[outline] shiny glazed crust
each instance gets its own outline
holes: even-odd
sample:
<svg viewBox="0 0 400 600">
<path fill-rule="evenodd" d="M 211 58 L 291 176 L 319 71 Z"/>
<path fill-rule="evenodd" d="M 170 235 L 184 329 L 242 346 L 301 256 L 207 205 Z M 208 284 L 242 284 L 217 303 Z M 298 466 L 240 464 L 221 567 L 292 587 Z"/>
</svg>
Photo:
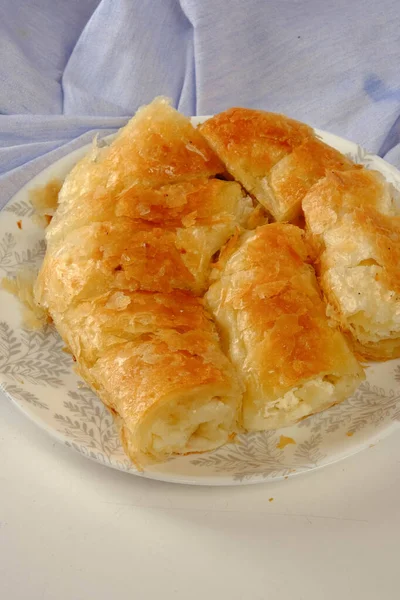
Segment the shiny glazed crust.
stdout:
<svg viewBox="0 0 400 600">
<path fill-rule="evenodd" d="M 152 461 L 166 460 L 171 454 L 210 450 L 228 441 L 237 430 L 242 387 L 231 364 L 222 352 L 216 328 L 198 295 L 206 289 L 213 256 L 230 237 L 246 225 L 254 212 L 253 204 L 237 183 L 210 179 L 224 168 L 204 139 L 185 117 L 174 111 L 164 99 L 157 99 L 150 105 L 140 110 L 108 148 L 95 149 L 72 170 L 61 189 L 59 206 L 46 235 L 48 245 L 46 255 L 35 285 L 35 301 L 49 312 L 59 332 L 74 355 L 78 371 L 112 411 L 121 430 L 121 438 L 131 459 L 140 466 Z"/>
<path fill-rule="evenodd" d="M 246 194 L 240 184 L 278 220 L 299 218 L 302 198 L 331 170 L 358 172 L 354 164 L 316 138 L 311 128 L 281 115 L 235 108 L 211 119 L 197 130 L 161 97 L 141 109 L 109 146 L 94 146 L 90 153 L 72 169 L 60 191 L 58 208 L 46 232 L 47 252 L 35 286 L 35 301 L 48 312 L 75 358 L 78 372 L 111 410 L 119 427 L 125 451 L 138 466 L 167 459 L 170 455 L 211 450 L 229 441 L 242 426 L 251 431 L 283 427 L 347 398 L 363 378 L 363 373 L 340 331 L 329 324 L 311 261 L 325 242 L 310 233 L 311 244 L 306 243 L 304 231 L 294 225 L 266 224 L 265 210 Z M 229 174 L 239 181 L 225 181 L 215 177 Z"/>
<path fill-rule="evenodd" d="M 312 185 L 325 175 L 326 170 L 331 169 L 343 170 L 353 168 L 353 163 L 341 154 L 315 137 L 313 130 L 306 125 L 279 114 L 240 108 L 232 108 L 211 118 L 199 128 L 226 166 L 227 170 L 269 211 L 276 221 L 289 221 L 297 218 L 301 212 L 301 200 Z"/>
<path fill-rule="evenodd" d="M 247 430 L 273 429 L 285 426 L 343 400 L 354 391 L 363 378 L 363 373 L 340 332 L 329 324 L 312 266 L 308 264 L 309 252 L 302 230 L 292 225 L 270 224 L 242 236 L 237 247 L 226 261 L 221 274 L 210 287 L 205 298 L 216 319 L 226 351 L 242 376 L 246 386 L 243 402 L 243 424 Z"/>
<path fill-rule="evenodd" d="M 361 169 L 344 173 L 332 172 L 312 188 L 303 201 L 303 206 L 307 227 L 316 252 L 320 284 L 327 300 L 329 313 L 349 336 L 358 355 L 366 359 L 383 360 L 400 357 L 400 213 L 396 202 L 397 194 L 378 172 Z"/>
<path fill-rule="evenodd" d="M 72 169 L 65 181 L 59 196 L 59 204 L 72 203 L 82 196 L 95 190 L 119 192 L 137 184 L 149 186 L 158 186 L 198 178 L 208 178 L 224 172 L 224 167 L 207 143 L 186 117 L 180 114 L 171 107 L 167 99 L 159 97 L 150 104 L 139 109 L 136 114 L 120 132 L 111 145 L 99 147 L 95 141 L 92 151 Z"/>
</svg>

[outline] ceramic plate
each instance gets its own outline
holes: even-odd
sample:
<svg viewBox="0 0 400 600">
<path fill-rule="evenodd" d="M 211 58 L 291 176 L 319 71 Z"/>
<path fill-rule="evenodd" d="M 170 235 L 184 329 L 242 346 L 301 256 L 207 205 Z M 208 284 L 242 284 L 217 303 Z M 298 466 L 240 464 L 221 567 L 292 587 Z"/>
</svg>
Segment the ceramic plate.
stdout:
<svg viewBox="0 0 400 600">
<path fill-rule="evenodd" d="M 367 369 L 367 379 L 349 400 L 285 430 L 240 435 L 236 443 L 225 446 L 211 453 L 175 458 L 138 474 L 123 452 L 112 418 L 101 402 L 73 373 L 71 356 L 63 351 L 63 344 L 56 332 L 50 327 L 44 332 L 32 332 L 21 328 L 19 302 L 4 291 L 0 291 L 0 386 L 7 396 L 31 419 L 62 443 L 87 457 L 107 466 L 141 476 L 174 482 L 208 485 L 246 484 L 284 477 L 314 469 L 342 459 L 374 444 L 397 427 L 400 421 L 400 360 L 371 364 Z M 39 265 L 45 252 L 44 233 L 31 220 L 33 212 L 29 200 L 29 190 L 54 178 L 64 178 L 72 167 L 88 150 L 86 146 L 61 159 L 45 170 L 18 192 L 0 213 L 0 277 L 13 277 L 21 267 L 34 267 Z M 322 139 L 357 162 L 378 170 L 400 190 L 400 173 L 380 158 L 370 154 L 357 145 L 330 134 L 318 131 Z M 197 118 L 192 121 L 197 123 L 205 119 Z M 22 230 L 16 225 L 20 219 Z"/>
</svg>

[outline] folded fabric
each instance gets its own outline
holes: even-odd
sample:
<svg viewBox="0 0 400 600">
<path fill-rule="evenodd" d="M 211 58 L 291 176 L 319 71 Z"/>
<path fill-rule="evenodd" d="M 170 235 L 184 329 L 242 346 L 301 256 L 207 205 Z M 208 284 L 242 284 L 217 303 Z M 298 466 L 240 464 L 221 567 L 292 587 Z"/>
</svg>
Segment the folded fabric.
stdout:
<svg viewBox="0 0 400 600">
<path fill-rule="evenodd" d="M 384 156 L 395 164 L 400 164 L 400 81 L 398 75 L 398 37 L 400 14 L 397 4 L 391 0 L 355 2 L 339 1 L 328 6 L 316 0 L 288 2 L 256 0 L 224 2 L 220 0 L 69 0 L 42 0 L 33 2 L 0 0 L 0 147 L 1 207 L 22 184 L 54 159 L 92 138 L 95 131 L 108 132 L 121 126 L 138 107 L 160 94 L 172 97 L 173 105 L 186 114 L 210 114 L 235 105 L 279 111 L 292 117 L 351 139 Z"/>
</svg>

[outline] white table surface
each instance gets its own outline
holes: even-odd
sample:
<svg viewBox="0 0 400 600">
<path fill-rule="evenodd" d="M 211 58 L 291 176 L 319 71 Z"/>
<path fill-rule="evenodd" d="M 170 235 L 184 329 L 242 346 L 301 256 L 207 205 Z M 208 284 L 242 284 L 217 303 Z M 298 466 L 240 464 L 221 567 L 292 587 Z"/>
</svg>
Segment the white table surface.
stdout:
<svg viewBox="0 0 400 600">
<path fill-rule="evenodd" d="M 113 600 L 117 598 L 179 600 L 338 600 L 397 600 L 400 596 L 400 431 L 368 450 L 337 464 L 306 475 L 268 484 L 225 488 L 202 488 L 160 483 L 118 472 L 91 462 L 54 441 L 29 421 L 1 395 L 0 405 L 0 599 L 5 600 Z"/>
</svg>

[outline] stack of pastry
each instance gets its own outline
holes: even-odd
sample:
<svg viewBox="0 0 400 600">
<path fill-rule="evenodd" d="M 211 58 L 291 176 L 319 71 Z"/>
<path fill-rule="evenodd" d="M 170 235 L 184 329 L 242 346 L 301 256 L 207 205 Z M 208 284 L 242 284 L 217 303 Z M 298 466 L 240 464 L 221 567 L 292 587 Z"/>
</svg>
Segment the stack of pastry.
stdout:
<svg viewBox="0 0 400 600">
<path fill-rule="evenodd" d="M 163 460 L 172 454 L 209 450 L 227 442 L 237 429 L 242 386 L 229 360 L 222 352 L 216 327 L 204 307 L 201 297 L 206 288 L 212 257 L 247 221 L 253 211 L 252 203 L 237 183 L 218 180 L 214 176 L 224 171 L 223 165 L 189 121 L 171 108 L 163 98 L 138 112 L 109 147 L 95 148 L 69 174 L 60 192 L 58 209 L 46 233 L 47 251 L 35 288 L 36 301 L 48 310 L 57 328 L 76 359 L 79 372 L 111 410 L 120 426 L 125 450 L 139 465 L 149 460 Z"/>
<path fill-rule="evenodd" d="M 359 355 L 383 358 L 400 349 L 395 268 L 391 270 L 385 244 L 390 238 L 398 253 L 396 222 L 387 220 L 396 212 L 387 186 L 377 174 L 367 174 L 339 153 L 321 142 L 309 127 L 280 115 L 236 108 L 216 116 L 197 129 L 162 98 L 141 109 L 109 146 L 94 148 L 69 174 L 60 192 L 58 209 L 46 233 L 47 251 L 35 288 L 36 302 L 46 309 L 76 359 L 79 372 L 114 414 L 126 452 L 136 464 L 164 460 L 171 455 L 210 450 L 232 439 L 237 431 L 284 427 L 347 398 L 365 377 L 348 342 L 354 343 Z M 374 281 L 375 304 L 382 303 L 378 312 L 372 304 L 365 313 L 355 301 L 354 265 Z M 351 248 L 344 245 L 349 226 L 358 231 Z M 303 204 L 308 232 L 284 221 L 300 222 Z M 362 211 L 357 210 L 364 184 L 370 192 Z M 318 284 L 313 265 L 318 265 L 318 274 L 328 308 Z M 374 314 L 368 330 L 365 319 Z M 266 214 L 277 223 L 266 223 Z M 384 326 L 394 323 L 389 333 Z M 339 327 L 351 336 L 346 339 Z"/>
<path fill-rule="evenodd" d="M 400 207 L 398 192 L 378 172 L 366 170 L 319 140 L 307 126 L 282 116 L 264 112 L 234 108 L 215 116 L 204 124 L 200 130 L 226 165 L 228 170 L 270 213 L 276 221 L 303 219 L 313 250 L 313 261 L 327 305 L 327 313 L 346 334 L 354 350 L 364 359 L 385 360 L 400 356 Z"/>
</svg>

